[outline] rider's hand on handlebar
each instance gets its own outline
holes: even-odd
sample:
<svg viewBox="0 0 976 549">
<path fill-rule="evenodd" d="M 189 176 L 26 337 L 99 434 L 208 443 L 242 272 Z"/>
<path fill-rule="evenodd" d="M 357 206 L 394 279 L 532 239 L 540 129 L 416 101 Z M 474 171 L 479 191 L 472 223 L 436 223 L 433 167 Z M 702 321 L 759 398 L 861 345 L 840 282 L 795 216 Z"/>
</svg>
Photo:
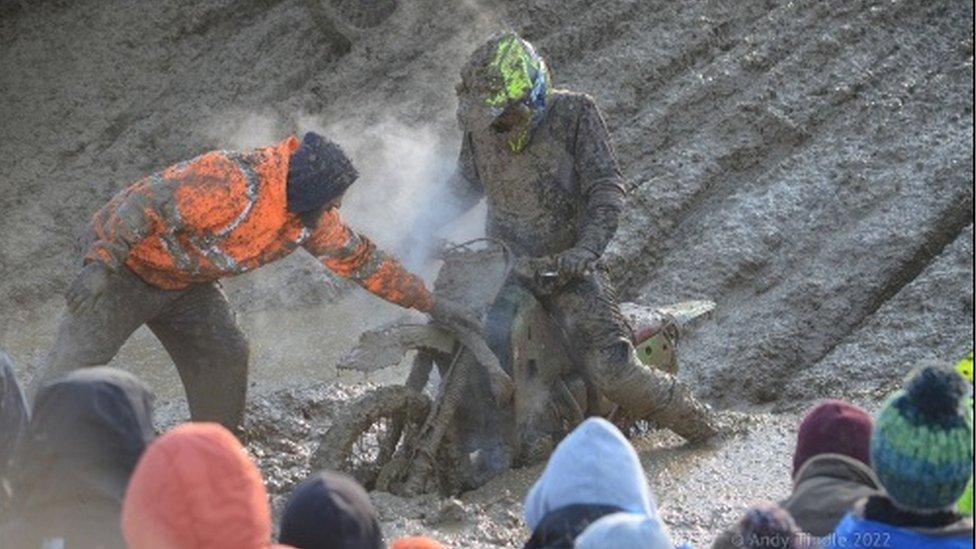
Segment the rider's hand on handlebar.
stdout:
<svg viewBox="0 0 976 549">
<path fill-rule="evenodd" d="M 433 307 L 430 313 L 431 318 L 436 322 L 445 325 L 450 328 L 459 328 L 475 332 L 480 334 L 482 331 L 482 325 L 478 316 L 473 310 L 466 306 L 445 298 L 437 297 L 434 301 Z"/>
<path fill-rule="evenodd" d="M 589 271 L 598 258 L 597 254 L 587 249 L 579 247 L 573 247 L 559 253 L 556 257 L 557 266 L 561 274 L 572 277 L 581 277 Z"/>
</svg>

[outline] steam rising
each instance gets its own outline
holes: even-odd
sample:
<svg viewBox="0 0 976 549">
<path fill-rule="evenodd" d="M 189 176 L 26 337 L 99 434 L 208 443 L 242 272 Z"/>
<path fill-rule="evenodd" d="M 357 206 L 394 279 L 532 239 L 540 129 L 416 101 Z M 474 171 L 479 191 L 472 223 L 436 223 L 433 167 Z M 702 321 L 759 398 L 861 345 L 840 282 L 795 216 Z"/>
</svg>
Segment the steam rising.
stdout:
<svg viewBox="0 0 976 549">
<path fill-rule="evenodd" d="M 360 172 L 360 178 L 347 193 L 340 211 L 347 224 L 376 242 L 379 247 L 398 256 L 410 270 L 426 278 L 429 287 L 438 265 L 427 257 L 428 247 L 422 246 L 436 236 L 457 242 L 480 236 L 484 226 L 484 208 L 479 206 L 439 232 L 424 220 L 436 217 L 451 218 L 460 212 L 443 212 L 447 202 L 442 198 L 446 183 L 456 166 L 459 136 L 436 131 L 433 124 L 408 124 L 392 116 L 381 118 L 379 123 L 367 124 L 355 119 L 328 121 L 316 116 L 300 115 L 289 118 L 266 112 L 232 112 L 208 124 L 207 137 L 212 149 L 245 150 L 275 144 L 293 132 L 300 137 L 307 131 L 316 131 L 340 144 Z M 357 341 L 360 332 L 403 317 L 405 311 L 354 287 L 352 291 L 323 307 L 259 307 L 244 316 L 244 325 L 250 336 L 255 361 L 279 373 L 295 367 L 306 377 L 308 365 L 331 365 Z M 269 302 L 289 303 L 296 293 L 314 292 L 318 285 L 330 282 L 314 275 L 322 267 L 308 255 L 300 252 L 227 284 L 249 286 Z M 307 326 L 314 326 L 322 344 L 309 344 Z M 296 281 L 288 272 L 309 272 L 310 278 Z M 327 378 L 336 375 L 333 370 L 315 370 Z"/>
<path fill-rule="evenodd" d="M 376 242 L 381 248 L 395 254 L 410 268 L 420 271 L 430 267 L 431 244 L 438 238 L 456 242 L 481 236 L 484 224 L 484 207 L 477 207 L 472 212 L 444 211 L 451 202 L 445 199 L 446 184 L 455 169 L 459 140 L 456 135 L 445 136 L 431 124 L 409 124 L 390 116 L 368 125 L 356 119 L 326 121 L 318 117 L 301 114 L 288 124 L 271 114 L 244 113 L 211 125 L 207 136 L 219 147 L 238 151 L 274 144 L 297 127 L 299 137 L 307 131 L 314 131 L 340 144 L 360 173 L 360 178 L 347 193 L 340 211 L 347 223 Z M 433 218 L 452 219 L 462 216 L 443 228 L 434 227 L 428 220 Z"/>
<path fill-rule="evenodd" d="M 409 125 L 392 118 L 387 118 L 379 123 L 364 127 L 358 122 L 344 121 L 325 126 L 314 119 L 299 119 L 300 131 L 315 131 L 332 139 L 342 145 L 360 172 L 360 179 L 348 192 L 341 211 L 350 224 L 388 250 L 395 250 L 409 267 L 418 269 L 426 263 L 434 237 L 456 240 L 479 236 L 483 228 L 483 216 L 467 216 L 441 231 L 428 222 L 431 218 L 452 219 L 465 212 L 443 210 L 451 207 L 446 199 L 446 184 L 456 167 L 458 140 L 456 136 L 446 139 L 430 125 Z"/>
</svg>

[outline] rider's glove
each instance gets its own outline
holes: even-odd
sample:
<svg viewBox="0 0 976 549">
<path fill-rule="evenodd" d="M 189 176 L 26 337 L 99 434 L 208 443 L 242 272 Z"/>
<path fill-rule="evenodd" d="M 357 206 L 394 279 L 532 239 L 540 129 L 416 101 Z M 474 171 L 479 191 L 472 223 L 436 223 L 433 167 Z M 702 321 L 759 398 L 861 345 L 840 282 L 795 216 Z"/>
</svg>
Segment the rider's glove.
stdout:
<svg viewBox="0 0 976 549">
<path fill-rule="evenodd" d="M 587 273 L 598 258 L 597 253 L 582 247 L 573 247 L 559 253 L 556 257 L 557 266 L 561 274 L 571 277 L 580 277 Z"/>
</svg>

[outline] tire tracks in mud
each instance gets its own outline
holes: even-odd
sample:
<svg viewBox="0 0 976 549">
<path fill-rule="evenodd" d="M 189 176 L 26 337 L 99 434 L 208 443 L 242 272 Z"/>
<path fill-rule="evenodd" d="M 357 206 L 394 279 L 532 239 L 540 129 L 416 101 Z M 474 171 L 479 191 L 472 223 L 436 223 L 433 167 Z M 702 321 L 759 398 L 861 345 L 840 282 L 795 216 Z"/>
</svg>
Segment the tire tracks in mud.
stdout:
<svg viewBox="0 0 976 549">
<path fill-rule="evenodd" d="M 926 38 L 938 33 L 941 21 L 929 24 L 928 17 L 939 8 L 922 9 L 914 3 L 905 2 L 880 11 L 876 5 L 863 4 L 858 17 L 839 27 L 833 19 L 818 20 L 818 31 L 807 30 L 796 35 L 818 39 L 772 50 L 791 54 L 766 61 L 771 71 L 744 88 L 746 93 L 714 93 L 706 87 L 693 87 L 660 116 L 646 117 L 643 127 L 666 128 L 671 138 L 652 155 L 658 157 L 688 147 L 688 143 L 713 130 L 719 133 L 724 123 L 732 127 L 731 135 L 751 138 L 714 152 L 699 177 L 681 177 L 678 186 L 694 188 L 682 200 L 670 195 L 663 205 L 654 203 L 653 193 L 639 194 L 629 213 L 660 211 L 670 224 L 631 222 L 630 233 L 617 241 L 624 242 L 613 266 L 630 298 L 658 277 L 661 263 L 717 228 L 707 220 L 735 208 L 736 197 L 748 190 L 772 185 L 795 169 L 795 159 L 811 148 L 826 149 L 840 135 L 854 131 L 851 118 L 872 118 L 877 95 L 896 88 L 906 66 L 918 68 L 920 51 L 933 54 Z M 844 318 L 830 336 L 834 338 L 822 351 L 798 349 L 796 355 L 789 344 L 779 343 L 748 360 L 738 362 L 738 368 L 765 361 L 799 362 L 801 368 L 816 363 L 905 285 L 915 278 L 966 225 L 972 206 L 972 195 L 964 192 L 945 195 L 943 210 L 933 216 L 936 227 L 919 227 L 930 234 L 917 249 L 910 245 L 893 258 L 883 259 L 887 266 L 877 270 L 881 282 L 871 281 L 864 290 L 874 293 L 867 304 L 858 303 L 851 318 Z M 713 291 L 703 297 L 717 297 L 734 308 L 736 301 L 754 293 L 752 280 L 779 264 L 769 257 L 787 251 L 774 235 L 772 248 L 759 250 L 757 258 L 742 257 L 740 263 L 731 263 L 723 284 L 709 286 Z M 795 73 L 811 58 L 822 58 L 821 71 L 836 77 L 819 89 L 804 86 L 792 91 L 793 104 L 763 97 L 772 79 Z M 776 389 L 792 371 L 783 367 L 780 376 L 770 376 L 755 387 L 732 392 L 754 399 L 776 398 Z M 714 106 L 715 113 L 733 113 L 698 128 L 689 124 L 701 118 L 694 108 L 703 102 Z M 810 262 L 800 261 L 766 285 L 788 284 L 790 279 L 801 279 Z M 788 322 L 809 323 L 818 313 L 801 309 L 784 313 L 798 317 Z M 903 29 L 912 28 L 919 38 L 899 36 L 880 23 Z M 954 61 L 941 61 L 936 71 L 951 72 Z M 845 239 L 845 228 L 834 228 L 833 233 Z M 860 219 L 853 216 L 849 221 L 855 232 Z M 743 59 L 749 57 L 733 50 L 728 56 Z M 674 127 L 687 129 L 675 138 Z M 723 377 L 715 385 L 736 380 Z M 803 339 L 789 327 L 789 336 Z M 908 104 L 912 97 L 895 98 Z M 929 84 L 923 76 L 919 88 Z M 627 248 L 628 236 L 635 244 Z M 729 85 L 720 81 L 714 87 Z M 900 43 L 890 38 L 906 39 Z"/>
<path fill-rule="evenodd" d="M 944 164 L 948 159 L 963 160 L 967 154 L 950 144 L 934 147 L 931 156 L 949 155 L 934 172 L 929 171 L 925 178 L 944 179 L 945 171 L 958 175 L 958 184 L 944 184 L 938 188 L 944 191 L 940 206 L 936 205 L 931 215 L 924 216 L 928 225 L 917 228 L 927 234 L 917 245 L 919 234 L 907 240 L 894 257 L 877 257 L 882 266 L 874 269 L 876 278 L 867 280 L 849 279 L 860 284 L 859 289 L 873 293 L 865 305 L 863 297 L 846 291 L 849 298 L 856 296 L 851 318 L 840 316 L 828 329 L 829 337 L 836 338 L 822 351 L 808 349 L 808 343 L 794 343 L 804 339 L 803 331 L 793 331 L 806 323 L 816 326 L 819 312 L 816 307 L 812 310 L 787 289 L 785 294 L 779 296 L 780 313 L 787 315 L 785 332 L 774 320 L 773 330 L 785 333 L 779 340 L 774 339 L 766 349 L 745 360 L 734 360 L 726 370 L 749 371 L 754 365 L 756 373 L 767 378 L 741 389 L 716 393 L 733 398 L 737 395 L 762 400 L 778 398 L 776 390 L 784 376 L 792 375 L 790 364 L 801 369 L 817 362 L 838 342 L 854 331 L 885 302 L 926 267 L 935 255 L 961 231 L 965 230 L 972 205 L 971 180 L 972 176 Z M 896 87 L 906 65 L 918 65 L 918 60 L 912 57 L 918 50 L 912 40 L 894 46 L 883 44 L 884 40 L 875 40 L 876 44 L 859 39 L 849 46 L 871 52 L 882 51 L 869 61 L 862 61 L 863 70 L 859 78 L 842 84 L 824 109 L 808 108 L 810 115 L 798 125 L 810 135 L 811 139 L 767 156 L 755 165 L 753 169 L 734 174 L 725 181 L 720 175 L 717 181 L 705 186 L 706 192 L 695 194 L 679 216 L 680 224 L 667 235 L 686 235 L 664 240 L 663 249 L 657 256 L 658 266 L 645 261 L 643 271 L 631 272 L 629 280 L 645 281 L 644 289 L 653 289 L 645 284 L 659 278 L 659 272 L 673 275 L 682 268 L 666 265 L 687 246 L 696 247 L 695 239 L 715 230 L 715 224 L 709 225 L 707 219 L 712 216 L 735 215 L 734 208 L 735 197 L 741 194 L 743 188 L 748 189 L 754 177 L 759 176 L 758 185 L 777 183 L 780 177 L 789 175 L 792 170 L 803 169 L 802 157 L 798 166 L 795 157 L 802 156 L 807 150 L 828 149 L 837 136 L 849 135 L 857 131 L 844 114 L 863 113 L 857 116 L 869 118 L 877 114 L 869 112 L 886 91 Z M 759 264 L 751 265 L 730 265 L 731 278 L 725 278 L 725 285 L 705 285 L 716 292 L 727 307 L 735 307 L 754 294 L 750 279 L 761 278 L 763 271 L 770 271 L 768 257 L 776 253 L 775 249 L 760 250 Z M 830 239 L 858 238 L 864 236 L 859 228 L 862 218 L 856 215 L 841 219 L 845 226 L 831 227 L 828 234 Z M 773 281 L 773 286 L 809 276 L 808 268 L 818 264 L 809 260 L 801 261 L 780 274 L 778 281 Z M 725 385 L 735 387 L 740 376 L 732 373 L 715 378 L 714 387 Z M 754 314 L 733 312 L 727 314 L 729 323 L 760 319 Z M 935 23 L 928 30 L 917 21 L 899 21 L 901 27 L 922 26 L 919 36 L 926 36 L 925 29 L 934 34 L 939 28 Z M 872 152 L 897 156 L 897 148 L 886 144 Z M 748 328 L 729 332 L 742 340 L 750 341 Z M 926 87 L 934 88 L 940 85 L 923 77 L 919 86 L 924 94 Z M 913 11 L 899 9 L 893 15 L 900 17 L 909 13 L 924 20 L 928 14 L 918 15 Z M 753 339 L 770 326 L 754 325 Z M 906 131 L 918 130 L 923 134 L 936 128 L 921 129 L 899 124 Z M 939 67 L 942 73 L 952 72 L 952 60 Z M 750 352 L 748 345 L 737 345 L 728 352 L 740 351 Z M 864 184 L 872 185 L 871 178 L 885 177 L 876 173 L 867 175 Z M 762 367 L 764 362 L 785 362 L 779 367 Z M 903 179 L 904 174 L 893 169 L 888 175 Z M 721 278 L 729 275 L 720 271 L 711 271 Z M 636 255 L 641 260 L 650 255 L 646 253 Z M 630 266 L 626 254 L 621 263 Z M 816 255 L 819 245 L 808 250 Z M 876 19 L 878 15 L 871 11 L 869 19 Z M 782 305 L 792 303 L 793 307 L 783 309 Z M 839 251 L 845 246 L 832 246 Z M 773 153 L 777 152 L 776 148 L 766 149 Z M 774 168 L 767 174 L 767 165 Z M 686 262 L 686 267 L 693 267 L 693 263 Z M 736 274 L 741 274 L 743 278 L 736 280 Z M 891 12 L 880 17 L 892 17 Z M 838 264 L 841 273 L 846 268 Z M 871 47 L 881 43 L 883 48 Z M 972 140 L 970 127 L 968 141 Z M 780 251 L 787 254 L 787 247 Z M 853 105 L 851 100 L 857 98 Z"/>
<path fill-rule="evenodd" d="M 633 126 L 633 133 L 648 135 L 668 135 L 667 140 L 650 154 L 652 164 L 662 165 L 661 157 L 667 157 L 671 151 L 690 148 L 689 144 L 726 122 L 748 129 L 752 125 L 760 142 L 727 147 L 725 154 L 715 155 L 712 164 L 701 162 L 704 167 L 690 176 L 653 173 L 650 178 L 635 183 L 631 200 L 640 207 L 631 209 L 645 211 L 656 217 L 676 221 L 657 234 L 647 235 L 656 245 L 621 249 L 614 264 L 618 273 L 618 284 L 630 293 L 653 275 L 652 266 L 680 244 L 669 242 L 685 231 L 684 223 L 694 223 L 699 213 L 735 193 L 738 188 L 776 170 L 780 161 L 789 157 L 806 145 L 809 138 L 830 131 L 830 122 L 847 112 L 848 103 L 857 96 L 857 91 L 877 82 L 881 75 L 870 72 L 847 85 L 847 90 L 836 94 L 823 109 L 811 108 L 806 118 L 790 117 L 767 107 L 774 104 L 768 96 L 772 70 L 790 58 L 803 65 L 803 54 L 817 49 L 818 45 L 806 43 L 807 51 L 796 51 L 800 38 L 819 33 L 821 29 L 834 26 L 836 20 L 819 21 L 816 29 L 782 32 L 796 40 L 781 46 L 765 46 L 778 54 L 765 56 L 766 78 L 751 78 L 744 69 L 738 76 L 749 83 L 735 89 L 713 92 L 715 88 L 735 86 L 730 76 L 710 86 L 689 85 L 676 102 L 668 104 L 661 115 L 647 117 L 644 122 Z M 641 193 L 647 183 L 664 178 L 679 179 L 682 196 L 663 205 L 654 199 L 654 189 Z M 715 113 L 732 113 L 713 122 L 699 123 L 701 116 L 695 109 L 704 103 Z M 749 53 L 729 52 L 721 62 L 726 63 L 748 57 Z M 749 156 L 748 165 L 737 164 L 736 155 Z M 843 62 L 840 50 L 833 60 Z M 888 64 L 888 73 L 897 69 L 894 65 Z M 885 59 L 886 55 L 878 55 L 876 62 Z M 675 172 L 686 167 L 679 164 Z M 791 67 L 780 72 L 793 72 Z M 781 105 L 789 109 L 795 105 Z"/>
</svg>

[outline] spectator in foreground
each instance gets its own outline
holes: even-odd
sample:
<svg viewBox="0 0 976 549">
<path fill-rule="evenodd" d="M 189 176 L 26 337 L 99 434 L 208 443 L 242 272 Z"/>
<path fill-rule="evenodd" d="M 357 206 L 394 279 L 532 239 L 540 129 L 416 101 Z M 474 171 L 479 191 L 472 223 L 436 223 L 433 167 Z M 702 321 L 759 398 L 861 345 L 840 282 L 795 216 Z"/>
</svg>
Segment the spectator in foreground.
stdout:
<svg viewBox="0 0 976 549">
<path fill-rule="evenodd" d="M 283 543 L 299 549 L 381 549 L 385 547 L 377 515 L 364 489 L 353 479 L 343 474 L 332 472 L 320 472 L 307 479 L 295 489 L 289 498 L 282 517 L 279 540 Z"/>
<path fill-rule="evenodd" d="M 659 520 L 639 514 L 621 512 L 608 515 L 601 518 L 589 526 L 575 539 L 575 549 L 599 549 L 612 548 L 645 549 L 670 549 L 674 546 L 663 529 Z M 680 546 L 690 549 L 687 545 Z"/>
<path fill-rule="evenodd" d="M 125 490 L 137 462 L 154 435 L 152 423 L 152 394 L 142 382 L 127 372 L 106 366 L 75 371 L 42 387 L 36 396 L 31 420 L 12 465 L 13 485 L 12 519 L 0 536 L 4 547 L 78 547 L 105 548 L 124 547 L 119 521 Z"/>
<path fill-rule="evenodd" d="M 883 542 L 887 547 L 938 548 L 973 548 L 973 520 L 956 512 L 955 504 L 965 489 L 973 471 L 973 417 L 967 403 L 969 389 L 964 379 L 951 370 L 929 366 L 916 373 L 905 388 L 892 395 L 876 417 L 875 427 L 871 442 L 871 461 L 886 494 L 870 496 L 859 502 L 842 520 L 829 540 L 832 547 L 876 547 Z"/>
<path fill-rule="evenodd" d="M 18 442 L 28 425 L 29 415 L 21 388 L 17 381 L 10 358 L 0 350 L 0 517 L 5 515 L 11 492 L 11 487 L 7 470 Z"/>
<path fill-rule="evenodd" d="M 437 541 L 427 537 L 421 536 L 413 536 L 396 539 L 390 546 L 390 549 L 446 549 L 446 547 Z"/>
<path fill-rule="evenodd" d="M 880 484 L 870 466 L 870 441 L 873 424 L 871 417 L 865 410 L 840 400 L 828 400 L 810 409 L 799 425 L 792 467 L 793 488 L 790 496 L 779 504 L 794 520 L 799 530 L 820 538 L 833 531 L 837 524 L 856 502 L 868 496 L 881 494 Z M 730 549 L 742 546 L 735 543 L 739 526 L 724 531 L 713 544 L 713 549 Z"/>
<path fill-rule="evenodd" d="M 617 513 L 627 513 L 651 521 L 653 528 L 661 534 L 660 539 L 669 540 L 666 531 L 659 519 L 657 509 L 648 483 L 636 453 L 622 433 L 609 422 L 601 418 L 590 418 L 583 422 L 558 445 L 541 476 L 532 487 L 524 503 L 524 519 L 533 532 L 524 548 L 573 547 L 574 540 L 588 527 L 603 517 Z M 673 547 L 669 542 L 655 547 Z"/>
<path fill-rule="evenodd" d="M 271 521 L 267 493 L 258 470 L 236 438 L 226 428 L 214 423 L 187 423 L 170 430 L 151 445 L 137 465 L 125 497 L 122 515 L 122 530 L 129 549 L 254 549 L 268 547 L 271 533 Z"/>
<path fill-rule="evenodd" d="M 793 461 L 793 489 L 791 495 L 780 505 L 790 514 L 800 530 L 821 538 L 831 532 L 846 513 L 860 499 L 881 493 L 880 484 L 871 467 L 870 454 L 870 443 L 873 426 L 872 418 L 865 410 L 840 400 L 829 400 L 810 410 L 799 426 Z"/>
</svg>

